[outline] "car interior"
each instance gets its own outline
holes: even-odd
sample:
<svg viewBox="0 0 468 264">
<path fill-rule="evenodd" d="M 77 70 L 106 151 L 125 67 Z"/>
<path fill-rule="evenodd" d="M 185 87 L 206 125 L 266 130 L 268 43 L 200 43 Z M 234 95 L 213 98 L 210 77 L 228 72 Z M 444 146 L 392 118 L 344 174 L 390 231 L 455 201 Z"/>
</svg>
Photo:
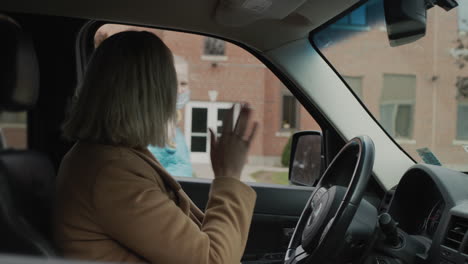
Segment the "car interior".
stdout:
<svg viewBox="0 0 468 264">
<path fill-rule="evenodd" d="M 215 37 L 237 46 L 257 59 L 275 75 L 319 126 L 321 131 L 299 131 L 292 136 L 289 168 L 289 185 L 281 185 L 249 181 L 258 196 L 242 263 L 423 263 L 468 264 L 468 177 L 465 171 L 427 164 L 414 158 L 390 135 L 353 91 L 314 41 L 315 34 L 371 1 L 257 0 L 234 1 L 224 0 L 207 0 L 193 1 L 177 0 L 103 1 L 16 0 L 0 2 L 0 111 L 5 112 L 27 112 L 26 145 L 23 149 L 9 147 L 2 134 L 0 154 L 0 263 L 75 262 L 62 258 L 53 243 L 51 218 L 56 174 L 62 158 L 74 144 L 61 137 L 61 125 L 94 47 L 94 34 L 103 24 L 114 23 Z M 445 0 L 433 1 L 411 0 L 415 5 L 409 8 L 401 1 L 395 1 L 391 7 L 385 6 L 388 37 L 392 46 L 403 45 L 423 37 L 424 33 L 419 11 L 429 9 L 429 2 L 441 12 L 454 12 L 455 1 Z M 202 209 L 207 205 L 211 179 L 177 177 L 180 184 L 196 205 Z M 314 146 L 316 164 L 307 156 L 302 148 Z M 299 169 L 294 165 L 304 161 L 314 172 Z M 320 139 L 318 144 L 313 145 L 312 137 Z M 468 164 L 466 154 L 460 163 Z"/>
</svg>

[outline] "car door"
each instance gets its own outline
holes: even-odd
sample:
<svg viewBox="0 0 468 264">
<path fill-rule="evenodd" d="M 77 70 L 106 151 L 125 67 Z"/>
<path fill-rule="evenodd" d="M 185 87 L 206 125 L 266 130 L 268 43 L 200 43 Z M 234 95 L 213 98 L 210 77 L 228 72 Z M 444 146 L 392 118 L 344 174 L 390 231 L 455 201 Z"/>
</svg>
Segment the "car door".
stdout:
<svg viewBox="0 0 468 264">
<path fill-rule="evenodd" d="M 247 183 L 257 192 L 257 200 L 253 217 L 248 241 L 244 256 L 244 261 L 264 260 L 277 261 L 283 260 L 289 239 L 303 209 L 313 190 L 313 187 L 285 186 L 271 184 L 253 183 Z M 184 190 L 192 199 L 199 208 L 204 209 L 207 203 L 210 185 L 211 180 L 204 180 L 178 177 L 178 179 Z"/>
</svg>

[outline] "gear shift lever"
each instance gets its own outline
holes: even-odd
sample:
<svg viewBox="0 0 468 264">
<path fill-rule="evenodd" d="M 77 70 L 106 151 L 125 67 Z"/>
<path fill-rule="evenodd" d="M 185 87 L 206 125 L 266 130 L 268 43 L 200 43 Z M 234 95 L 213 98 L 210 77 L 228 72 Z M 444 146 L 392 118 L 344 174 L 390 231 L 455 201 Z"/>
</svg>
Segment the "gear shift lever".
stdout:
<svg viewBox="0 0 468 264">
<path fill-rule="evenodd" d="M 400 241 L 397 230 L 398 223 L 392 219 L 392 218 L 388 213 L 384 213 L 379 216 L 379 224 L 381 228 L 381 229 L 386 236 L 386 240 L 391 246 L 396 248 L 400 246 Z"/>
</svg>

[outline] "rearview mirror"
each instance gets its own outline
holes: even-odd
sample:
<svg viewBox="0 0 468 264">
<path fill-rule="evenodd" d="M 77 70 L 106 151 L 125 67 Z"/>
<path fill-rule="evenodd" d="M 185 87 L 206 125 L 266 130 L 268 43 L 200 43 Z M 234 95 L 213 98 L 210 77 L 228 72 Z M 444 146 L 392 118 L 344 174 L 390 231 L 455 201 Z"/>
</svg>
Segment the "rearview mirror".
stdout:
<svg viewBox="0 0 468 264">
<path fill-rule="evenodd" d="M 391 47 L 407 44 L 415 41 L 423 37 L 426 31 L 426 7 L 425 0 L 385 0 L 384 3 L 385 17 L 387 28 L 387 32 Z"/>
<path fill-rule="evenodd" d="M 289 170 L 289 180 L 292 184 L 309 186 L 313 186 L 316 181 L 318 180 L 322 173 L 323 163 L 323 157 L 322 153 L 323 149 L 322 144 L 322 136 L 320 131 L 302 131 L 294 134 L 292 139 L 291 148 Z"/>
<path fill-rule="evenodd" d="M 388 38 L 392 47 L 403 45 L 413 42 L 423 37 L 426 31 L 426 21 L 427 9 L 431 8 L 436 5 L 437 5 L 448 11 L 457 6 L 459 6 L 455 0 L 384 0 L 384 7 Z"/>
</svg>

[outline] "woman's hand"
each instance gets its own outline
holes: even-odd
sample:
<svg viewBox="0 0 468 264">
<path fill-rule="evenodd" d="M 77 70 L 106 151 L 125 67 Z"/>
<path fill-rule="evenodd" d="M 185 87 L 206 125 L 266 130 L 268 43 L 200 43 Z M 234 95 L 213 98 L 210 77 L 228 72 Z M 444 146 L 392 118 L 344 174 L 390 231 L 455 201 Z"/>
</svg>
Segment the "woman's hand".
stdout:
<svg viewBox="0 0 468 264">
<path fill-rule="evenodd" d="M 233 130 L 233 121 L 234 105 L 223 120 L 223 129 L 221 137 L 218 139 L 212 129 L 210 129 L 211 139 L 211 160 L 215 178 L 224 177 L 230 177 L 240 179 L 241 173 L 247 159 L 247 154 L 252 140 L 255 134 L 258 124 L 256 121 L 250 126 L 252 110 L 246 103 L 241 108 L 240 113 L 235 126 Z"/>
</svg>

